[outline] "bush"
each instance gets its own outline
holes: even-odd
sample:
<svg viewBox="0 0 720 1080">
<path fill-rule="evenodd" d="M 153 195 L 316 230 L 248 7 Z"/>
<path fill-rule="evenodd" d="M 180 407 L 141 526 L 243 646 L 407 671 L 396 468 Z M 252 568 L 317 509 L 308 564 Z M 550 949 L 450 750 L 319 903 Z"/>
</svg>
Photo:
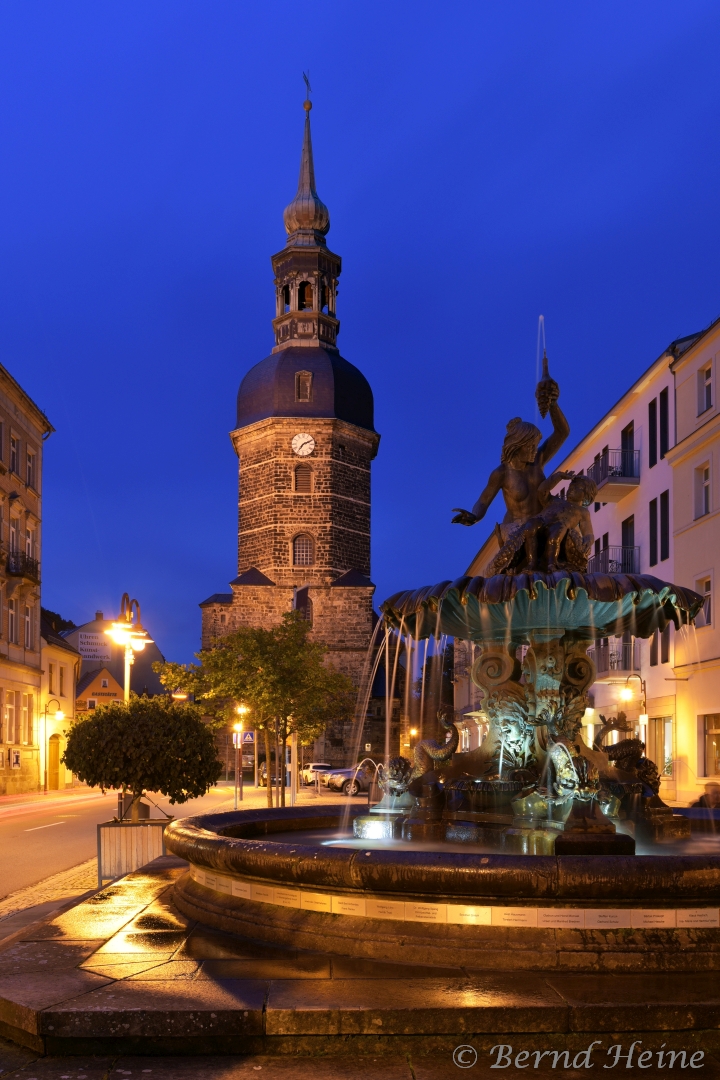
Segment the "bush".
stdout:
<svg viewBox="0 0 720 1080">
<path fill-rule="evenodd" d="M 133 819 L 138 801 L 145 791 L 163 793 L 173 804 L 204 795 L 220 776 L 222 767 L 217 758 L 213 735 L 200 718 L 199 710 L 193 705 L 176 703 L 168 695 L 151 698 L 133 697 L 129 703 L 99 706 L 90 716 L 77 722 L 69 732 L 63 761 L 70 770 L 89 785 L 104 788 L 127 788 L 134 796 Z"/>
</svg>

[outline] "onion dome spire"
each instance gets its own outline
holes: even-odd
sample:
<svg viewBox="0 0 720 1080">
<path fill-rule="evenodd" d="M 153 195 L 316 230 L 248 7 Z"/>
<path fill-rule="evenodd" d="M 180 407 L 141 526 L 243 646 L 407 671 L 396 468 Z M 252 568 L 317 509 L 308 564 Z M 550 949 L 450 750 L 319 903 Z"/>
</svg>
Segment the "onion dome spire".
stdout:
<svg viewBox="0 0 720 1080">
<path fill-rule="evenodd" d="M 288 235 L 287 246 L 325 245 L 325 236 L 329 230 L 330 224 L 329 211 L 316 192 L 310 122 L 311 101 L 306 99 L 303 106 L 306 114 L 299 180 L 297 192 L 294 198 L 284 211 L 284 223 Z"/>
</svg>

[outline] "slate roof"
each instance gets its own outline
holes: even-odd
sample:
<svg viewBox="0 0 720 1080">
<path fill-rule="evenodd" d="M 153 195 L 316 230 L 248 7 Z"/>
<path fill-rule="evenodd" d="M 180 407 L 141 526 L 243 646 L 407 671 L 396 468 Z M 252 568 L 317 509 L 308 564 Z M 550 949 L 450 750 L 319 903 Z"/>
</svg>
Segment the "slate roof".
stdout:
<svg viewBox="0 0 720 1080">
<path fill-rule="evenodd" d="M 331 582 L 331 587 L 374 587 L 374 584 L 369 577 L 365 575 L 356 569 L 350 569 L 335 580 Z"/>
<path fill-rule="evenodd" d="M 277 584 L 270 579 L 255 567 L 251 567 L 231 582 L 231 586 L 273 586 Z"/>
<path fill-rule="evenodd" d="M 270 355 L 250 369 L 241 382 L 237 399 L 237 427 L 241 428 L 270 417 L 323 418 L 337 418 L 374 432 L 374 407 L 372 390 L 365 376 L 352 364 L 343 358 L 337 351 L 320 347 L 290 346 Z M 310 371 L 313 376 L 311 401 L 296 401 L 296 373 L 300 371 Z"/>
<path fill-rule="evenodd" d="M 225 593 L 216 593 L 211 596 L 199 604 L 200 607 L 208 606 L 212 604 L 231 604 L 233 599 L 233 595 Z"/>
</svg>

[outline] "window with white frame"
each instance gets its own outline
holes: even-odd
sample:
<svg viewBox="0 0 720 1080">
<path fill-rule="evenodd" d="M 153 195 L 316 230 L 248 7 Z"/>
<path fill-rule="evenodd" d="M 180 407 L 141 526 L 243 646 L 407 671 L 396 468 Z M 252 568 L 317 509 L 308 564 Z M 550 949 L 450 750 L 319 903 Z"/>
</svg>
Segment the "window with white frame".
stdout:
<svg viewBox="0 0 720 1080">
<path fill-rule="evenodd" d="M 29 449 L 27 450 L 26 467 L 26 480 L 27 486 L 37 490 L 36 475 L 36 460 L 37 456 L 35 452 Z"/>
<path fill-rule="evenodd" d="M 11 434 L 10 439 L 10 459 L 9 464 L 10 468 L 10 472 L 19 475 L 20 465 L 20 439 Z"/>
<path fill-rule="evenodd" d="M 19 549 L 20 541 L 21 525 L 19 519 L 11 516 L 10 523 L 10 529 L 9 533 L 10 549 L 11 552 L 17 552 Z"/>
<path fill-rule="evenodd" d="M 24 605 L 23 617 L 24 629 L 24 647 L 27 649 L 31 649 L 33 645 L 32 632 L 32 612 L 30 606 Z"/>
<path fill-rule="evenodd" d="M 711 507 L 710 472 L 710 464 L 707 462 L 695 469 L 695 518 L 698 519 L 710 513 Z"/>
<path fill-rule="evenodd" d="M 7 742 L 11 744 L 16 742 L 16 710 L 15 706 L 16 698 L 16 692 L 12 691 L 8 691 L 6 695 L 6 703 L 5 707 L 7 738 Z"/>
<path fill-rule="evenodd" d="M 698 371 L 698 416 L 712 408 L 713 400 L 712 375 L 712 363 L 709 363 Z"/>
<path fill-rule="evenodd" d="M 33 698 L 32 694 L 23 694 L 18 695 L 21 699 L 21 715 L 20 719 L 21 733 L 21 742 L 28 745 L 33 743 Z"/>
<path fill-rule="evenodd" d="M 18 622 L 17 601 L 11 598 L 8 602 L 8 641 L 13 644 L 18 644 Z"/>
<path fill-rule="evenodd" d="M 699 628 L 704 626 L 708 626 L 712 624 L 712 580 L 710 576 L 705 576 L 695 582 L 695 590 L 704 598 L 704 602 L 702 610 L 697 617 L 695 625 Z"/>
<path fill-rule="evenodd" d="M 61 665 L 59 668 L 59 696 L 65 697 L 65 675 L 66 671 L 65 667 Z"/>
<path fill-rule="evenodd" d="M 53 662 L 49 662 L 48 667 L 48 691 L 51 696 L 55 693 L 55 688 L 54 684 L 55 680 L 55 665 Z"/>
<path fill-rule="evenodd" d="M 33 558 L 35 554 L 35 546 L 34 531 L 30 527 L 26 527 L 25 534 L 25 553 L 29 558 Z"/>
</svg>

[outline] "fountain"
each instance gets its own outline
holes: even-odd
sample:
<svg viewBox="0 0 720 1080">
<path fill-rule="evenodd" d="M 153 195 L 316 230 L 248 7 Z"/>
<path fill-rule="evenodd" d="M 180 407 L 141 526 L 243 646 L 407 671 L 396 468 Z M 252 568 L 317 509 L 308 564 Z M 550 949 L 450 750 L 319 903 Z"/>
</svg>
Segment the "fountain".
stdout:
<svg viewBox="0 0 720 1080">
<path fill-rule="evenodd" d="M 720 856 L 693 848 L 687 819 L 674 815 L 659 797 L 658 772 L 639 739 L 627 739 L 605 750 L 586 745 L 580 732 L 596 670 L 587 650 L 599 638 L 623 633 L 646 639 L 672 621 L 677 628 L 691 625 L 704 600 L 697 594 L 647 575 L 587 573 L 593 538 L 588 506 L 597 492 L 590 478 L 557 472 L 546 478 L 542 469 L 570 432 L 558 405 L 559 390 L 545 359 L 536 393 L 540 415 L 550 414 L 554 431 L 541 446 L 539 429 L 516 418 L 509 422 L 501 460 L 472 511 L 457 510 L 454 522 L 468 527 L 481 519 L 501 489 L 508 513 L 497 529 L 499 550 L 484 576 L 460 578 L 390 597 L 382 606 L 389 662 L 390 635 L 398 648 L 448 635 L 480 647 L 471 674 L 490 724 L 481 747 L 458 755 L 458 730 L 452 708 L 441 709 L 438 719 L 444 738 L 419 740 L 412 760 L 390 756 L 378 773 L 383 799 L 364 812 L 329 807 L 257 811 L 207 816 L 171 823 L 166 833 L 167 847 L 190 862 L 192 871 L 176 885 L 175 900 L 182 912 L 209 925 L 253 937 L 351 955 L 490 967 L 621 971 L 673 968 L 689 970 L 720 968 Z M 569 480 L 566 498 L 552 494 L 561 480 Z"/>
</svg>

